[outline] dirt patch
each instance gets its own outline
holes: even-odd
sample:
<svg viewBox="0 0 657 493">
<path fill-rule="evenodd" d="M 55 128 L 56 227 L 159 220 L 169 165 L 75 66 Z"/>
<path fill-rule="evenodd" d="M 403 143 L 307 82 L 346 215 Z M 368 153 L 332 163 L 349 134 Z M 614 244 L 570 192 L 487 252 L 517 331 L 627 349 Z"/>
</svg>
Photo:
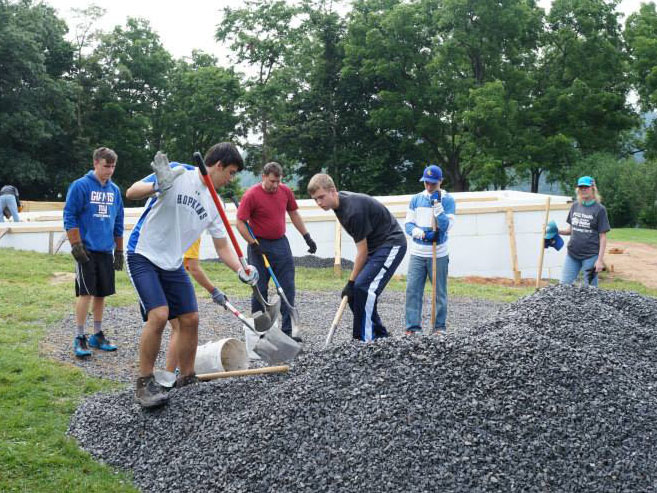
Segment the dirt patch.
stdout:
<svg viewBox="0 0 657 493">
<path fill-rule="evenodd" d="M 474 284 L 490 285 L 516 287 L 531 287 L 536 285 L 536 280 L 527 278 L 525 279 L 521 279 L 516 283 L 513 279 L 498 277 L 490 277 L 468 276 L 467 277 L 457 278 L 464 282 Z"/>
<path fill-rule="evenodd" d="M 68 283 L 73 283 L 75 280 L 75 273 L 67 272 L 54 272 L 49 281 L 50 285 L 56 285 Z"/>
<path fill-rule="evenodd" d="M 650 288 L 657 289 L 657 247 L 639 243 L 627 242 L 609 242 L 607 252 L 605 259 L 605 263 L 607 267 L 609 277 L 638 282 Z"/>
</svg>

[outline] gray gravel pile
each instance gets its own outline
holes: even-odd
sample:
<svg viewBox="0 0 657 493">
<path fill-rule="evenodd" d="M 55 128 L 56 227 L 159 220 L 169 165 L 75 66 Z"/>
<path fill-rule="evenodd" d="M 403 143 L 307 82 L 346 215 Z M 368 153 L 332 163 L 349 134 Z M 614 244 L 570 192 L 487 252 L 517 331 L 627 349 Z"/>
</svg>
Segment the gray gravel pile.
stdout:
<svg viewBox="0 0 657 493">
<path fill-rule="evenodd" d="M 41 352 L 45 355 L 78 366 L 91 375 L 123 382 L 133 382 L 137 371 L 138 347 L 143 323 L 135 301 L 134 306 L 106 308 L 103 326 L 107 335 L 118 347 L 117 352 L 107 353 L 96 350 L 90 358 L 81 360 L 72 355 L 72 342 L 75 331 L 74 315 L 70 314 L 58 323 L 48 328 L 48 336 L 41 344 Z M 305 350 L 321 348 L 340 301 L 339 292 L 297 292 L 296 305 L 300 313 Z M 199 345 L 227 337 L 233 337 L 243 340 L 244 334 L 240 322 L 233 316 L 209 300 L 206 293 L 198 291 L 200 325 L 199 330 Z M 461 298 L 454 298 L 449 300 L 448 331 L 456 333 L 494 315 L 502 305 L 494 302 Z M 392 336 L 401 337 L 404 330 L 404 293 L 387 290 L 379 300 L 378 311 Z M 334 338 L 335 343 L 351 340 L 352 312 L 346 310 Z M 165 354 L 170 332 L 168 328 L 164 332 L 161 350 L 156 366 L 164 368 Z M 230 300 L 237 308 L 246 312 L 251 309 L 249 299 L 230 296 Z M 425 326 L 428 326 L 430 301 L 425 299 Z M 270 289 L 270 298 L 275 295 Z"/>
<path fill-rule="evenodd" d="M 80 406 L 71 421 L 70 432 L 93 456 L 133 472 L 136 483 L 145 491 L 512 491 L 643 491 L 657 489 L 657 403 L 655 366 L 657 302 L 634 294 L 561 286 L 543 290 L 505 308 L 499 316 L 477 327 L 442 337 L 391 338 L 370 344 L 344 342 L 325 351 L 313 350 L 301 356 L 289 375 L 218 381 L 174 390 L 168 408 L 143 413 L 133 401 L 132 391 L 92 397 Z"/>
</svg>

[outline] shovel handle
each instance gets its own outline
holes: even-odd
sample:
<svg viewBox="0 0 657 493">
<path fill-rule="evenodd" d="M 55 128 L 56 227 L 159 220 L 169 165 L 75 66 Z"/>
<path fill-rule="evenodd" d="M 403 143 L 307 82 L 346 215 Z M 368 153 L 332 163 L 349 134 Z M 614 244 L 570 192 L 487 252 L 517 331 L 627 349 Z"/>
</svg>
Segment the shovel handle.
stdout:
<svg viewBox="0 0 657 493">
<path fill-rule="evenodd" d="M 210 193 L 235 250 L 242 266 L 247 271 L 247 264 L 242 251 L 238 243 L 226 214 L 209 175 L 201 153 L 197 151 L 192 155 L 200 171 L 203 179 Z"/>
<path fill-rule="evenodd" d="M 197 378 L 202 381 L 207 381 L 222 378 L 226 378 L 244 376 L 279 373 L 285 373 L 289 371 L 289 366 L 285 365 L 277 366 L 241 370 L 218 372 L 197 375 Z"/>
<path fill-rule="evenodd" d="M 324 347 L 328 347 L 332 339 L 336 329 L 341 319 L 346 306 L 348 302 L 348 297 L 346 296 L 342 298 L 341 303 L 335 316 L 326 339 Z"/>
<path fill-rule="evenodd" d="M 247 327 L 253 332 L 259 335 L 253 326 L 249 323 L 247 318 L 241 313 L 232 305 L 226 300 L 224 308 L 229 311 L 243 323 Z"/>
</svg>

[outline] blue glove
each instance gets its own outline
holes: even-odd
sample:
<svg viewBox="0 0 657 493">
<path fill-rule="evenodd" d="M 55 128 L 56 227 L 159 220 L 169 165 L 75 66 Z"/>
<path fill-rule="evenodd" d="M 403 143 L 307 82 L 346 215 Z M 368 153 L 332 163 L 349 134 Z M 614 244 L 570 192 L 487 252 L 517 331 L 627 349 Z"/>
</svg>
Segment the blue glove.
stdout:
<svg viewBox="0 0 657 493">
<path fill-rule="evenodd" d="M 425 233 L 424 240 L 424 241 L 428 242 L 432 242 L 437 241 L 438 237 L 437 231 L 428 231 Z"/>
<path fill-rule="evenodd" d="M 432 205 L 436 202 L 440 202 L 441 200 L 441 194 L 439 190 L 437 190 L 431 194 L 430 199 Z"/>
<path fill-rule="evenodd" d="M 223 307 L 225 307 L 227 301 L 227 297 L 222 291 L 215 287 L 212 292 L 211 294 L 213 301 Z"/>
</svg>

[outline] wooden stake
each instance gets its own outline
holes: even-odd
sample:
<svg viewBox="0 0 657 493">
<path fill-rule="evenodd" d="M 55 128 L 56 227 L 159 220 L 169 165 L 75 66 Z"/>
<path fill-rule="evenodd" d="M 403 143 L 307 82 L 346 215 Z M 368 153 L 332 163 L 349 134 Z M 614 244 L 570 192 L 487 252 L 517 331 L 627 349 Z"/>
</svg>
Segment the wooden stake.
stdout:
<svg viewBox="0 0 657 493">
<path fill-rule="evenodd" d="M 544 245 L 544 239 L 549 218 L 551 198 L 549 195 L 546 200 L 545 219 L 542 228 L 542 232 L 540 238 L 539 262 L 536 283 L 536 290 L 540 289 L 541 278 L 542 276 L 544 254 L 545 250 Z"/>
<path fill-rule="evenodd" d="M 335 225 L 334 252 L 334 274 L 337 278 L 341 276 L 341 234 L 342 228 L 340 223 L 336 218 Z"/>
<path fill-rule="evenodd" d="M 436 315 L 436 284 L 437 262 L 437 245 L 435 239 L 432 243 L 432 289 L 431 310 L 431 314 L 430 325 L 429 332 L 434 330 Z M 432 211 L 432 229 L 435 236 L 437 229 L 436 219 Z"/>
<path fill-rule="evenodd" d="M 290 367 L 286 365 L 279 366 L 257 368 L 242 370 L 220 372 L 203 374 L 197 375 L 197 378 L 202 381 L 207 381 L 222 378 L 227 378 L 245 376 L 279 373 L 287 373 Z"/>
<path fill-rule="evenodd" d="M 518 285 L 520 283 L 521 275 L 518 264 L 518 259 L 515 232 L 514 217 L 514 213 L 512 209 L 508 209 L 506 212 L 506 219 L 509 238 L 510 249 L 511 257 L 511 261 L 513 273 L 514 281 L 514 285 Z"/>
</svg>

